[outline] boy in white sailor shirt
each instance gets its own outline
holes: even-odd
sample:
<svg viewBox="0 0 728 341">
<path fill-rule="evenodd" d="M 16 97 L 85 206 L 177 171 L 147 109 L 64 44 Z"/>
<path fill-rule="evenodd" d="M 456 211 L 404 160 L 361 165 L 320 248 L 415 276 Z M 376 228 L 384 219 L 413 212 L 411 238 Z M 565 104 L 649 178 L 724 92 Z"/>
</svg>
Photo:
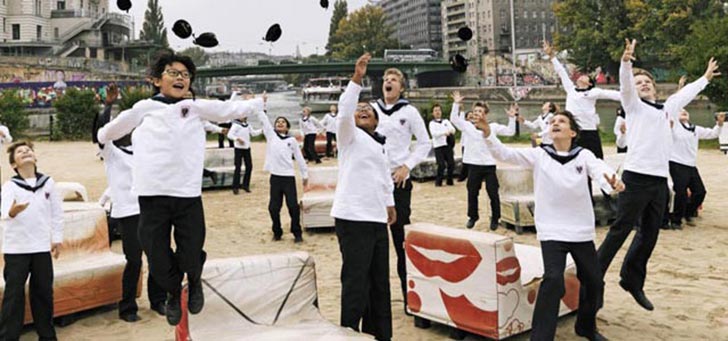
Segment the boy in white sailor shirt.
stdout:
<svg viewBox="0 0 728 341">
<path fill-rule="evenodd" d="M 262 110 L 265 98 L 246 101 L 227 101 L 186 99 L 196 69 L 190 57 L 165 52 L 150 67 L 154 87 L 159 93 L 152 98 L 138 102 L 132 108 L 121 113 L 98 132 L 98 142 L 106 144 L 123 136 L 134 130 L 132 141 L 134 146 L 133 191 L 139 196 L 140 212 L 139 233 L 143 248 L 149 260 L 152 277 L 168 294 L 166 313 L 168 324 L 177 325 L 181 318 L 180 298 L 183 278 L 186 273 L 189 286 L 188 308 L 191 314 L 198 314 L 205 304 L 200 276 L 206 255 L 204 251 L 205 227 L 201 191 L 205 145 L 204 121 L 223 121 L 244 116 Z M 171 250 L 170 233 L 174 233 L 177 249 Z"/>
<path fill-rule="evenodd" d="M 324 117 L 320 122 L 324 127 L 326 131 L 327 142 L 326 147 L 326 157 L 334 157 L 334 149 L 333 142 L 336 142 L 336 129 L 337 105 L 330 105 L 330 110 Z"/>
<path fill-rule="evenodd" d="M 484 181 L 490 201 L 491 210 L 490 229 L 496 231 L 500 217 L 499 185 L 496 173 L 496 163 L 487 147 L 483 142 L 482 133 L 470 122 L 463 119 L 463 115 L 460 111 L 464 97 L 457 91 L 452 94 L 454 102 L 450 116 L 453 124 L 463 132 L 463 136 L 467 136 L 467 145 L 463 157 L 463 163 L 468 165 L 468 178 L 467 187 L 468 203 L 467 214 L 469 218 L 466 224 L 466 228 L 472 228 L 479 219 L 479 208 L 478 200 L 479 192 Z M 515 134 L 516 106 L 512 105 L 508 111 L 509 121 L 507 126 L 493 122 L 490 125 L 494 135 L 511 136 Z M 484 102 L 476 102 L 473 107 L 473 118 L 477 115 L 488 115 L 489 109 Z"/>
<path fill-rule="evenodd" d="M 270 172 L 270 189 L 268 210 L 272 221 L 273 241 L 281 241 L 283 232 L 281 227 L 280 214 L 284 197 L 291 221 L 291 232 L 294 236 L 294 242 L 299 243 L 303 241 L 300 223 L 300 208 L 298 204 L 294 165 L 292 158 L 298 163 L 304 187 L 308 186 L 308 179 L 307 166 L 296 139 L 289 135 L 290 123 L 285 117 L 277 117 L 273 127 L 264 111 L 260 111 L 256 114 L 263 125 L 262 129 L 266 140 L 266 157 L 263 170 Z"/>
<path fill-rule="evenodd" d="M 462 182 L 466 180 L 468 176 L 468 166 L 466 163 L 462 163 L 461 171 L 458 177 L 458 182 Z M 467 135 L 462 133 L 460 137 L 461 149 L 461 155 L 464 156 L 467 143 Z M 469 122 L 473 121 L 472 120 L 472 111 L 469 111 L 464 114 L 464 119 Z"/>
<path fill-rule="evenodd" d="M 540 138 L 542 144 L 552 144 L 549 131 L 550 131 L 549 127 L 551 119 L 556 112 L 558 112 L 558 106 L 553 102 L 544 102 L 542 106 L 542 111 L 540 115 L 532 121 L 525 120 L 519 115 L 519 120 L 528 128 L 535 131 L 532 135 L 532 146 L 538 146 L 537 139 Z"/>
<path fill-rule="evenodd" d="M 596 316 L 603 293 L 604 284 L 597 257 L 594 242 L 595 234 L 594 215 L 588 186 L 589 178 L 598 179 L 603 191 L 624 190 L 624 184 L 617 179 L 615 172 L 602 161 L 596 158 L 590 151 L 576 145 L 574 141 L 578 137 L 579 127 L 573 115 L 567 111 L 554 114 L 550 128 L 553 145 L 543 145 L 538 148 L 510 148 L 503 145 L 491 132 L 491 128 L 484 116 L 480 116 L 477 123 L 493 156 L 499 160 L 533 169 L 535 208 L 534 216 L 538 239 L 541 245 L 544 268 L 543 280 L 540 286 L 533 315 L 533 328 L 530 340 L 554 340 L 560 302 L 565 290 L 564 275 L 567 254 L 571 254 L 576 264 L 578 276 L 582 289 L 575 328 L 576 333 L 591 340 L 601 340 L 606 339 L 596 331 Z"/>
<path fill-rule="evenodd" d="M 616 112 L 617 118 L 616 116 L 613 132 L 616 138 L 615 143 L 617 147 L 617 153 L 627 153 L 626 125 L 625 114 L 624 109 L 620 106 Z"/>
<path fill-rule="evenodd" d="M 139 238 L 139 206 L 138 197 L 132 191 L 133 147 L 131 143 L 131 133 L 119 139 L 105 144 L 98 143 L 103 160 L 107 177 L 108 187 L 100 201 L 104 203 L 110 200 L 112 204 L 110 216 L 118 222 L 121 228 L 121 235 L 123 250 L 127 262 L 125 266 L 122 278 L 122 298 L 118 305 L 119 318 L 127 322 L 135 322 L 139 320 L 136 297 L 142 263 L 142 247 Z M 152 279 L 151 272 L 147 279 L 147 292 L 151 307 L 155 311 L 161 315 L 165 314 L 166 291 Z M 104 111 L 97 116 L 95 121 L 97 129 L 110 122 L 110 111 Z M 106 100 L 107 106 L 111 106 L 118 96 L 118 87 L 108 87 Z M 108 195 L 107 199 L 102 198 Z"/>
<path fill-rule="evenodd" d="M 717 63 L 711 58 L 704 76 L 670 96 L 664 104 L 657 103 L 654 78 L 644 70 L 632 70 L 632 62 L 636 41 L 627 41 L 620 68 L 620 83 L 621 103 L 626 113 L 628 150 L 625 158 L 622 178 L 628 190 L 619 194 L 617 217 L 597 252 L 603 274 L 641 216 L 640 228 L 633 239 L 622 265 L 620 286 L 631 294 L 638 304 L 648 311 L 655 308 L 645 295 L 643 289 L 646 277 L 647 264 L 658 239 L 659 229 L 665 212 L 668 195 L 667 178 L 669 174 L 669 159 L 672 152 L 673 139 L 670 119 L 678 119 L 679 111 L 695 98 L 716 74 Z"/>
<path fill-rule="evenodd" d="M 453 185 L 453 176 L 455 165 L 454 156 L 455 132 L 455 128 L 449 120 L 442 118 L 442 106 L 437 102 L 432 108 L 433 119 L 429 123 L 429 128 L 431 136 L 437 164 L 437 170 L 435 184 L 436 187 L 442 186 L 442 182 L 444 175 L 445 169 L 447 166 L 447 185 Z"/>
<path fill-rule="evenodd" d="M 388 156 L 390 172 L 394 183 L 394 196 L 397 220 L 390 228 L 394 248 L 397 254 L 397 269 L 402 291 L 404 304 L 406 308 L 406 276 L 404 244 L 404 225 L 410 224 L 412 183 L 409 177 L 410 172 L 414 167 L 425 159 L 432 147 L 425 124 L 418 110 L 401 96 L 405 89 L 405 81 L 404 74 L 396 68 L 391 68 L 384 71 L 382 87 L 383 98 L 371 103 L 379 117 L 376 131 L 386 137 L 387 141 L 385 148 Z M 417 143 L 411 151 L 413 134 Z"/>
<path fill-rule="evenodd" d="M 53 299 L 53 269 L 52 258 L 58 258 L 63 237 L 63 216 L 62 201 L 52 178 L 37 172 L 35 155 L 32 143 L 21 141 L 13 144 L 8 148 L 9 162 L 17 174 L 2 186 L 1 215 L 5 223 L 3 234 L 4 279 L 5 283 L 0 320 L 0 340 L 18 340 L 22 331 L 25 314 L 25 286 L 29 276 L 29 294 L 31 311 L 36 331 L 40 340 L 56 340 L 56 335 L 52 320 L 54 308 Z"/>
<path fill-rule="evenodd" d="M 342 257 L 341 280 L 341 325 L 359 331 L 361 322 L 363 332 L 374 335 L 377 340 L 389 340 L 392 336 L 392 325 L 389 276 L 389 254 L 387 225 L 396 219 L 393 194 L 394 187 L 389 171 L 384 137 L 375 132 L 378 121 L 377 114 L 368 102 L 357 103 L 364 75 L 371 56 L 367 53 L 359 58 L 356 63 L 354 75 L 339 100 L 340 113 L 336 121 L 339 151 L 339 164 L 338 183 L 331 212 L 335 220 L 336 233 Z"/>
<path fill-rule="evenodd" d="M 674 123 L 672 129 L 673 144 L 669 164 L 670 175 L 672 179 L 675 195 L 672 213 L 670 217 L 671 227 L 680 230 L 683 217 L 689 225 L 693 224 L 692 219 L 697 213 L 697 209 L 702 203 L 706 195 L 706 190 L 696 166 L 699 139 L 715 139 L 719 137 L 725 120 L 725 114 L 717 115 L 716 125 L 711 129 L 695 125 L 690 122 L 690 115 L 684 108 L 680 113 L 678 122 Z M 691 197 L 688 203 L 687 190 L 691 190 Z"/>
<path fill-rule="evenodd" d="M 251 143 L 251 136 L 257 136 L 262 133 L 262 129 L 253 129 L 247 122 L 247 117 L 237 120 L 233 120 L 231 128 L 227 134 L 227 138 L 234 141 L 235 152 L 234 159 L 235 170 L 234 172 L 232 189 L 234 194 L 237 195 L 240 187 L 240 178 L 241 168 L 243 160 L 245 164 L 245 174 L 243 178 L 243 182 L 242 187 L 245 192 L 250 192 L 250 181 L 252 172 Z"/>
<path fill-rule="evenodd" d="M 577 144 L 592 151 L 597 158 L 603 159 L 603 153 L 601 141 L 598 131 L 599 117 L 596 111 L 596 100 L 605 99 L 616 101 L 620 101 L 620 95 L 619 91 L 611 90 L 606 90 L 594 87 L 595 83 L 593 79 L 586 75 L 582 75 L 577 79 L 576 84 L 572 82 L 565 68 L 558 60 L 555 56 L 555 52 L 550 44 L 544 40 L 543 47 L 544 53 L 549 56 L 567 94 L 565 110 L 571 112 L 576 118 L 581 130 L 580 136 Z"/>
<path fill-rule="evenodd" d="M 304 138 L 304 143 L 303 150 L 305 158 L 309 161 L 315 161 L 318 165 L 321 161 L 315 149 L 315 143 L 316 137 L 320 131 L 324 129 L 321 123 L 316 118 L 311 115 L 311 109 L 308 107 L 303 107 L 302 116 L 299 122 L 300 131 Z"/>
</svg>

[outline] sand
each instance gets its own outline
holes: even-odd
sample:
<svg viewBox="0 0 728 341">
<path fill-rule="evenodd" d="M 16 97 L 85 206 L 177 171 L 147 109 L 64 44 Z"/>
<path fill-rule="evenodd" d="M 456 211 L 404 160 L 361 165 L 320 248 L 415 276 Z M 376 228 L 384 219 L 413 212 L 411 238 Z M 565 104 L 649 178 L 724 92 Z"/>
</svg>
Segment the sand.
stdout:
<svg viewBox="0 0 728 341">
<path fill-rule="evenodd" d="M 598 317 L 598 325 L 603 334 L 614 340 L 728 340 L 728 206 L 725 202 L 728 186 L 725 176 L 728 165 L 728 158 L 716 150 L 701 150 L 698 162 L 708 193 L 697 227 L 686 227 L 681 231 L 662 231 L 649 265 L 645 291 L 657 308 L 652 312 L 643 311 L 617 284 L 620 265 L 626 249 L 621 250 L 606 276 L 605 305 Z M 338 323 L 340 292 L 339 274 L 341 262 L 335 235 L 331 232 L 305 233 L 305 243 L 294 245 L 292 235 L 286 232 L 282 242 L 272 242 L 267 206 L 268 194 L 268 176 L 262 169 L 265 148 L 262 143 L 254 143 L 253 148 L 254 169 L 251 186 L 252 192 L 234 196 L 230 190 L 204 191 L 203 196 L 207 227 L 206 249 L 210 258 L 229 257 L 295 250 L 307 251 L 315 257 L 321 313 L 331 321 Z M 173 327 L 168 326 L 165 319 L 149 310 L 149 304 L 144 293 L 139 300 L 141 321 L 131 324 L 118 319 L 116 310 L 112 307 L 84 313 L 72 325 L 56 328 L 60 340 L 174 340 Z M 95 146 L 87 142 L 42 142 L 36 144 L 40 171 L 52 176 L 58 181 L 76 181 L 86 186 L 91 200 L 96 200 L 105 189 L 106 183 L 102 161 L 96 156 Z M 425 221 L 462 229 L 466 219 L 466 192 L 464 183 L 458 183 L 453 187 L 436 188 L 430 183 L 415 183 L 412 199 L 412 222 Z M 394 340 L 431 340 L 448 339 L 448 328 L 437 325 L 425 331 L 413 327 L 413 318 L 404 316 L 396 271 L 394 251 L 390 250 L 390 255 Z M 574 315 L 559 319 L 557 340 L 580 340 L 573 332 Z M 533 232 L 517 235 L 511 230 L 500 228 L 496 232 L 514 237 L 517 242 L 538 245 Z M 36 340 L 35 332 L 27 327 L 21 340 Z M 7 179 L 10 172 L 3 152 L 3 180 Z M 597 244 L 603 239 L 607 228 L 597 228 Z M 475 230 L 487 230 L 486 219 L 482 219 L 476 226 Z M 289 227 L 286 209 L 282 214 L 284 227 Z M 120 240 L 113 244 L 114 251 L 121 253 Z M 527 340 L 527 333 L 511 338 L 515 340 Z M 335 160 L 326 160 L 323 165 L 335 165 Z M 481 338 L 469 336 L 472 341 Z"/>
</svg>

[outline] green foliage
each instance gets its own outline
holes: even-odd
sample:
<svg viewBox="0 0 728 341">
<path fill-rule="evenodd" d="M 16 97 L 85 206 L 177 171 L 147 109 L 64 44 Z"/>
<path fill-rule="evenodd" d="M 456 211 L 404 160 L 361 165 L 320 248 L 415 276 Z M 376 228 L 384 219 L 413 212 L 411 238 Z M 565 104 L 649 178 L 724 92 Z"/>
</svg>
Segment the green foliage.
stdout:
<svg viewBox="0 0 728 341">
<path fill-rule="evenodd" d="M 24 110 L 25 106 L 22 99 L 15 90 L 7 90 L 0 93 L 0 122 L 7 127 L 12 135 L 21 135 L 25 130 L 29 128 L 29 120 Z"/>
<path fill-rule="evenodd" d="M 144 16 L 143 26 L 139 36 L 141 40 L 151 41 L 165 48 L 169 47 L 167 36 L 167 31 L 164 25 L 164 18 L 162 13 L 162 9 L 159 5 L 159 0 L 148 0 L 148 4 Z"/>
<path fill-rule="evenodd" d="M 91 90 L 80 90 L 70 87 L 66 89 L 66 93 L 55 100 L 54 107 L 56 110 L 56 117 L 53 138 L 76 139 L 88 139 L 92 130 L 93 121 L 96 114 L 100 109 L 99 105 L 95 98 L 95 93 Z"/>
<path fill-rule="evenodd" d="M 385 49 L 397 48 L 398 44 L 397 40 L 391 37 L 393 32 L 393 28 L 385 23 L 384 18 L 384 13 L 381 8 L 371 5 L 367 5 L 352 13 L 346 18 L 341 21 L 337 30 L 334 36 L 335 41 L 331 48 L 332 55 L 336 58 L 347 59 L 356 59 L 364 53 L 369 52 L 375 57 L 383 57 Z"/>
<path fill-rule="evenodd" d="M 327 52 L 326 54 L 330 56 L 332 53 L 332 49 L 334 45 L 337 41 L 335 35 L 341 21 L 347 17 L 348 11 L 347 4 L 346 0 L 337 0 L 334 5 L 334 8 L 330 24 L 328 41 L 326 47 Z"/>
<path fill-rule="evenodd" d="M 209 59 L 209 57 L 206 52 L 202 48 L 198 47 L 190 47 L 180 51 L 179 50 L 179 54 L 187 56 L 191 58 L 197 68 L 205 64 L 206 64 Z"/>
<path fill-rule="evenodd" d="M 720 69 L 724 75 L 713 79 L 703 93 L 709 97 L 711 101 L 724 109 L 728 108 L 728 80 L 725 76 L 725 68 L 728 63 L 728 17 L 722 16 L 702 21 L 696 22 L 690 27 L 692 32 L 686 39 L 684 45 L 676 49 L 677 54 L 681 57 L 681 61 L 682 66 L 688 73 L 691 81 L 696 79 L 703 75 L 706 69 L 708 61 L 711 57 L 715 57 L 719 63 Z"/>
<path fill-rule="evenodd" d="M 152 92 L 149 88 L 143 87 L 131 87 L 124 89 L 121 93 L 121 97 L 118 102 L 120 112 L 121 111 L 126 110 L 132 108 L 134 104 L 141 100 L 149 98 L 152 96 Z"/>
</svg>

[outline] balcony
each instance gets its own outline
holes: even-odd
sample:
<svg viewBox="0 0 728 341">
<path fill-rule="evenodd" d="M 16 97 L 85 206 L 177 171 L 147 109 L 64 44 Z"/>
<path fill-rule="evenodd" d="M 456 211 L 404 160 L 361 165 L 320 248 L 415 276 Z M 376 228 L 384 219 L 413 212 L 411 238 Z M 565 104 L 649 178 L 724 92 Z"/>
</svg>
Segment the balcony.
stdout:
<svg viewBox="0 0 728 341">
<path fill-rule="evenodd" d="M 67 9 L 63 10 L 51 10 L 51 19 L 70 18 L 90 18 L 95 17 L 87 11 L 84 10 Z"/>
</svg>

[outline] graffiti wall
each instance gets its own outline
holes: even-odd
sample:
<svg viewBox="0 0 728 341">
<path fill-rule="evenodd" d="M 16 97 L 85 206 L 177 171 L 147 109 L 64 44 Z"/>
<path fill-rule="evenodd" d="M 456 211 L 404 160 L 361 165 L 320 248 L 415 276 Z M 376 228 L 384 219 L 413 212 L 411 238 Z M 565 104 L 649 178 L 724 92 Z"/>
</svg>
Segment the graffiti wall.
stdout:
<svg viewBox="0 0 728 341">
<path fill-rule="evenodd" d="M 51 107 L 53 102 L 58 96 L 63 94 L 69 88 L 76 88 L 84 90 L 90 89 L 96 93 L 99 100 L 106 98 L 106 87 L 111 81 L 66 81 L 63 79 L 52 82 L 30 82 L 8 83 L 0 83 L 0 93 L 10 90 L 16 90 L 28 108 L 42 108 Z M 143 86 L 147 84 L 145 81 L 113 81 L 121 87 L 130 87 Z"/>
</svg>

